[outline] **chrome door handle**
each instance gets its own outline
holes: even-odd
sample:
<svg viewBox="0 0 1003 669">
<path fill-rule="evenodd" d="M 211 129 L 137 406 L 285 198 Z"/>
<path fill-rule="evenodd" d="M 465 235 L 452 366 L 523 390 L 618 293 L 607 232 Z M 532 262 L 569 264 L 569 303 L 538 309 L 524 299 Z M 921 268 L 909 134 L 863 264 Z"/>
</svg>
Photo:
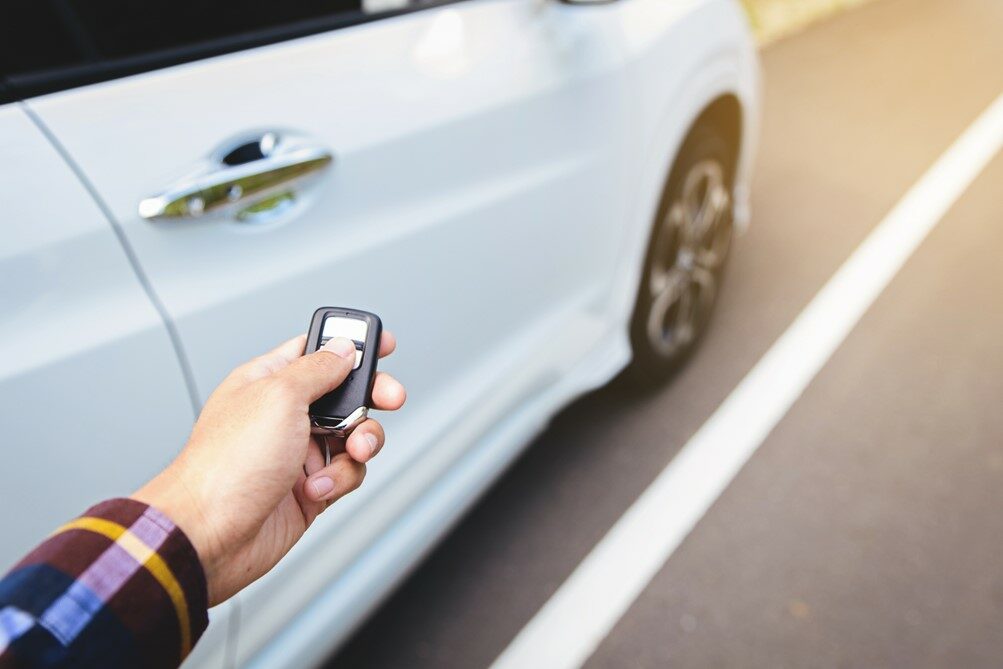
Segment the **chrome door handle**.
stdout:
<svg viewBox="0 0 1003 669">
<path fill-rule="evenodd" d="M 269 131 L 247 135 L 227 143 L 215 151 L 195 171 L 159 193 L 144 199 L 139 204 L 139 215 L 146 220 L 197 219 L 211 214 L 235 217 L 239 220 L 255 220 L 283 210 L 295 202 L 297 193 L 330 166 L 334 158 L 330 151 L 298 135 Z"/>
</svg>

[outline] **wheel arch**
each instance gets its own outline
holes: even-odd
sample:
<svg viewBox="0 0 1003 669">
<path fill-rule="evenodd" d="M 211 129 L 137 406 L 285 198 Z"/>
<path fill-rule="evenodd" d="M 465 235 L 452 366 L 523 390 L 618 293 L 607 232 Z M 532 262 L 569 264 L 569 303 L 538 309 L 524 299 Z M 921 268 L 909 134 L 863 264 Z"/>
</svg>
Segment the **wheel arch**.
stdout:
<svg viewBox="0 0 1003 669">
<path fill-rule="evenodd" d="M 729 162 L 730 176 L 734 176 L 742 150 L 743 128 L 743 111 L 741 103 L 736 95 L 732 91 L 720 95 L 708 104 L 690 126 L 685 136 L 687 138 L 692 134 L 696 127 L 704 123 L 711 124 L 720 131 L 730 150 Z M 670 175 L 666 174 L 666 180 Z"/>
<path fill-rule="evenodd" d="M 692 143 L 712 139 L 723 170 L 723 185 L 733 194 L 742 138 L 742 108 L 737 96 L 732 93 L 724 93 L 710 100 L 685 128 L 663 174 L 656 201 L 656 207 L 647 227 L 645 242 L 641 248 L 641 273 L 635 287 L 629 328 L 632 348 L 636 359 L 638 346 L 650 350 L 650 324 L 646 318 L 641 318 L 647 325 L 640 326 L 643 332 L 638 331 L 637 316 L 647 314 L 652 305 L 649 299 L 642 299 L 645 294 L 646 269 L 651 263 L 661 221 L 668 210 L 670 192 L 677 192 L 672 184 L 684 175 L 683 169 L 692 166 L 693 154 L 692 147 L 705 145 Z M 704 305 L 702 317 L 698 307 L 693 313 L 692 338 L 677 345 L 673 352 L 657 354 L 647 353 L 642 359 L 646 362 L 632 364 L 624 378 L 630 378 L 632 387 L 647 388 L 660 385 L 686 362 L 699 344 L 713 309 L 714 297 L 699 300 Z M 715 273 L 713 286 L 720 280 L 720 273 Z M 734 210 L 734 204 L 722 211 Z M 710 288 L 712 295 L 717 292 L 716 288 Z M 652 374 L 651 369 L 662 370 Z"/>
<path fill-rule="evenodd" d="M 732 176 L 738 184 L 744 184 L 752 150 L 755 118 L 755 94 L 747 90 L 732 67 L 719 63 L 720 67 L 697 87 L 672 96 L 661 118 L 660 126 L 655 130 L 644 165 L 644 181 L 638 185 L 632 224 L 631 240 L 621 261 L 620 283 L 616 287 L 619 321 L 628 325 L 634 309 L 640 278 L 665 185 L 669 180 L 680 150 L 700 122 L 711 122 L 720 128 L 732 150 Z M 738 226 L 742 227 L 743 222 L 736 212 Z"/>
</svg>

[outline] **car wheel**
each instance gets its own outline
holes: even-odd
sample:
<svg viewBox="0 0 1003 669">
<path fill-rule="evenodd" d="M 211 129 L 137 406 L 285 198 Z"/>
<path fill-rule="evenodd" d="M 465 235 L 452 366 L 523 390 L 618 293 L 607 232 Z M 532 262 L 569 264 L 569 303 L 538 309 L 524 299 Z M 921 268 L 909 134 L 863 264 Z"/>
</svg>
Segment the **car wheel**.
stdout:
<svg viewBox="0 0 1003 669">
<path fill-rule="evenodd" d="M 634 356 L 626 374 L 635 385 L 650 387 L 666 381 L 694 351 L 706 329 L 716 301 L 733 234 L 732 216 L 733 152 L 721 134 L 710 123 L 698 123 L 683 145 L 664 190 L 647 252 L 630 331 Z"/>
</svg>

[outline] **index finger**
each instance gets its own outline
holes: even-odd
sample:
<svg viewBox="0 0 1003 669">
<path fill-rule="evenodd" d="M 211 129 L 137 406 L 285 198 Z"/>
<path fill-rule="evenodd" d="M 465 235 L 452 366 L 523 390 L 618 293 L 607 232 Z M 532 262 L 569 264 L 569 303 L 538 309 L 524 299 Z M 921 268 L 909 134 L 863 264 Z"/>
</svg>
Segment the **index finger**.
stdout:
<svg viewBox="0 0 1003 669">
<path fill-rule="evenodd" d="M 382 330 L 379 348 L 379 358 L 384 358 L 394 352 L 397 344 L 396 339 L 392 332 L 388 330 Z"/>
</svg>

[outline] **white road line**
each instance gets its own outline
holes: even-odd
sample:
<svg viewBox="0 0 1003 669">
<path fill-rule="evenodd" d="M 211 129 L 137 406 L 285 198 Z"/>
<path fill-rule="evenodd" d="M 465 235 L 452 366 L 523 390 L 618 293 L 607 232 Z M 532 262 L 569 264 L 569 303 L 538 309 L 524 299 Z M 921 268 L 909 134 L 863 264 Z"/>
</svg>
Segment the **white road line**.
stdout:
<svg viewBox="0 0 1003 669">
<path fill-rule="evenodd" d="M 797 399 L 909 257 L 1003 145 L 1003 93 L 934 164 L 852 254 L 665 469 L 623 515 L 491 666 L 495 669 L 580 668 Z"/>
</svg>

